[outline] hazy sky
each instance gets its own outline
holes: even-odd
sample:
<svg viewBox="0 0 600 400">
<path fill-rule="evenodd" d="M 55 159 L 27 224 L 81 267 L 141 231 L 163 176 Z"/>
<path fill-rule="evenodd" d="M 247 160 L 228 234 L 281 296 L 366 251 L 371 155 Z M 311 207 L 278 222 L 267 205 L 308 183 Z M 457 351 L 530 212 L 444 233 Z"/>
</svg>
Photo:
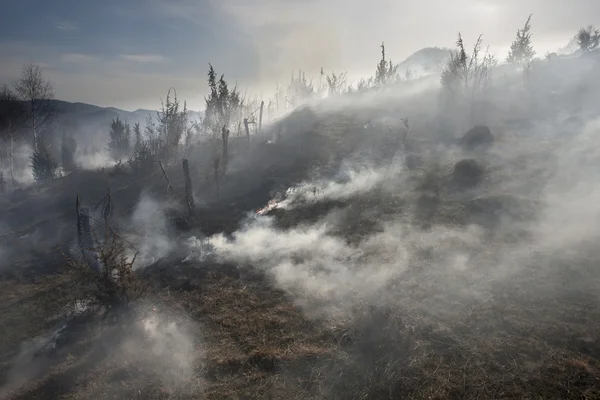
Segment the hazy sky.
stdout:
<svg viewBox="0 0 600 400">
<path fill-rule="evenodd" d="M 535 47 L 540 55 L 565 45 L 581 25 L 600 24 L 600 0 L 335 0 L 2 0 L 5 4 L 0 15 L 0 82 L 9 82 L 17 76 L 24 62 L 33 61 L 43 66 L 48 77 L 53 81 L 58 98 L 129 109 L 158 107 L 162 97 L 172 85 L 194 110 L 201 108 L 206 90 L 206 74 L 209 61 L 221 73 L 252 93 L 271 92 L 277 80 L 282 83 L 288 80 L 292 70 L 301 68 L 316 75 L 320 69 L 371 74 L 378 60 L 381 41 L 385 41 L 387 52 L 394 61 L 400 61 L 415 51 L 428 46 L 452 46 L 458 31 L 462 32 L 467 44 L 471 44 L 479 33 L 499 56 L 504 55 L 517 30 L 531 12 Z"/>
</svg>

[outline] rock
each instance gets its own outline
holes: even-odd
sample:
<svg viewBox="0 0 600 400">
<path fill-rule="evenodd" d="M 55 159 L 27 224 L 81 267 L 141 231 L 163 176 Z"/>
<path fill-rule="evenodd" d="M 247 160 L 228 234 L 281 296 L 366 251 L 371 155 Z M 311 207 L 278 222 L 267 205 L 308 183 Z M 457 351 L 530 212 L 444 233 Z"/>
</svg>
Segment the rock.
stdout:
<svg viewBox="0 0 600 400">
<path fill-rule="evenodd" d="M 474 127 L 464 134 L 459 144 L 466 150 L 487 149 L 494 143 L 494 138 L 490 130 L 487 126 L 479 125 Z"/>
<path fill-rule="evenodd" d="M 479 164 L 476 160 L 472 159 L 463 159 L 455 164 L 453 172 L 453 179 L 455 183 L 462 187 L 472 187 L 478 185 L 482 180 L 484 176 L 485 170 L 483 166 Z"/>
</svg>

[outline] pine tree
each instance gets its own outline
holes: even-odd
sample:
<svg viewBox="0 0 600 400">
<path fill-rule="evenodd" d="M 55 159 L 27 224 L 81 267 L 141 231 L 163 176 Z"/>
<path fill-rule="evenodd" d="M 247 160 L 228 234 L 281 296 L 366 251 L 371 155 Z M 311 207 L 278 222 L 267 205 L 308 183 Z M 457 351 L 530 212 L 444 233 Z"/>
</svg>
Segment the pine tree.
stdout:
<svg viewBox="0 0 600 400">
<path fill-rule="evenodd" d="M 135 142 L 134 147 L 134 151 L 139 151 L 143 143 L 142 135 L 139 123 L 135 123 L 133 129 L 134 136 Z"/>
<path fill-rule="evenodd" d="M 167 161 L 172 160 L 175 156 L 178 146 L 183 135 L 187 128 L 187 107 L 185 101 L 182 110 L 176 92 L 173 88 L 168 90 L 165 102 L 161 102 L 162 106 L 161 111 L 157 111 L 157 124 L 156 128 L 160 144 L 160 155 Z M 174 92 L 173 97 L 171 97 L 171 89 Z"/>
<path fill-rule="evenodd" d="M 595 50 L 600 44 L 600 30 L 596 29 L 591 25 L 586 28 L 580 28 L 576 36 L 576 42 L 579 47 L 583 52 L 587 52 Z"/>
<path fill-rule="evenodd" d="M 382 57 L 377 67 L 375 75 L 375 84 L 379 86 L 383 86 L 387 84 L 393 83 L 397 78 L 397 73 L 398 65 L 394 65 L 391 60 L 389 61 L 386 60 L 385 47 L 383 42 L 380 47 L 381 47 L 381 51 Z"/>
<path fill-rule="evenodd" d="M 36 181 L 45 181 L 53 179 L 55 176 L 58 165 L 49 150 L 49 149 L 40 137 L 36 142 L 32 156 L 30 157 L 33 176 Z"/>
<path fill-rule="evenodd" d="M 519 29 L 515 39 L 512 44 L 506 61 L 513 64 L 524 65 L 529 64 L 535 55 L 535 52 L 531 43 L 531 21 L 532 15 L 530 15 L 527 20 L 523 29 Z"/>
<path fill-rule="evenodd" d="M 0 192 L 3 193 L 5 192 L 7 185 L 7 183 L 4 177 L 4 172 L 2 171 L 0 171 Z"/>
<path fill-rule="evenodd" d="M 119 160 L 124 157 L 128 156 L 130 145 L 130 139 L 131 133 L 129 124 L 125 123 L 118 117 L 111 122 L 111 128 L 109 133 L 110 137 L 110 140 L 108 145 L 112 155 L 115 160 Z"/>
<path fill-rule="evenodd" d="M 209 66 L 208 81 L 210 90 L 210 94 L 205 100 L 206 104 L 205 109 L 205 115 L 202 121 L 202 127 L 206 133 L 210 136 L 220 137 L 221 131 L 223 127 L 229 128 L 236 125 L 242 120 L 241 112 L 243 105 L 243 101 L 240 96 L 237 86 L 230 90 L 223 74 L 217 82 L 215 70 L 210 63 Z"/>
</svg>

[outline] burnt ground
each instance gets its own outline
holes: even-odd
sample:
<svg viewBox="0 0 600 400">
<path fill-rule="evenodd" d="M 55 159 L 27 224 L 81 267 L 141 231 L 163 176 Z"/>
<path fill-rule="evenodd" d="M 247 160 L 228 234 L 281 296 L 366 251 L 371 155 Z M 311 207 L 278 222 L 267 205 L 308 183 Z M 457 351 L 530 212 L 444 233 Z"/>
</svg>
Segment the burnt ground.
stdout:
<svg viewBox="0 0 600 400">
<path fill-rule="evenodd" d="M 3 237 L 3 248 L 11 249 L 2 268 L 0 284 L 0 395 L 12 399 L 189 399 L 589 399 L 600 398 L 600 313 L 597 296 L 591 296 L 600 283 L 593 257 L 567 258 L 556 270 L 526 268 L 510 280 L 491 285 L 477 302 L 466 302 L 434 292 L 420 270 L 411 271 L 400 281 L 388 282 L 395 299 L 386 306 L 356 305 L 351 318 L 339 320 L 309 315 L 258 266 L 222 264 L 212 260 L 183 262 L 181 253 L 167 257 L 139 272 L 139 278 L 150 285 L 148 291 L 116 322 L 100 307 L 76 314 L 71 310 L 76 301 L 85 298 L 90 284 L 68 265 L 57 249 L 71 247 L 74 235 L 74 199 L 77 192 L 92 206 L 110 186 L 120 219 L 116 222 L 126 230 L 126 219 L 144 190 L 166 199 L 165 183 L 159 171 L 145 177 L 96 171 L 69 175 L 15 201 L 6 200 L 2 218 L 10 228 Z M 296 146 L 256 144 L 248 154 L 269 161 L 254 169 L 234 169 L 217 197 L 209 180 L 195 179 L 199 208 L 194 218 L 184 218 L 185 211 L 174 199 L 170 212 L 173 228 L 179 235 L 229 233 L 239 228 L 248 213 L 265 205 L 275 192 L 307 178 L 315 171 L 335 170 L 344 154 L 371 151 L 348 138 L 339 154 L 327 154 L 309 149 L 325 149 L 340 138 L 333 134 L 324 143 L 319 135 L 303 142 L 310 148 L 297 157 Z M 452 171 L 416 175 L 421 183 L 407 196 L 374 192 L 348 200 L 317 203 L 289 211 L 274 210 L 271 214 L 281 229 L 316 220 L 335 209 L 348 212 L 348 223 L 335 233 L 351 242 L 380 229 L 379 220 L 409 215 L 424 232 L 437 224 L 458 225 L 484 220 L 491 230 L 499 219 L 488 216 L 520 211 L 514 218 L 525 218 L 536 206 L 524 201 L 519 208 L 505 205 L 519 200 L 500 196 L 452 196 Z M 183 348 L 158 349 L 143 327 L 154 314 L 185 329 L 187 342 L 170 332 L 165 343 L 185 341 Z M 458 312 L 452 319 L 419 306 L 438 302 Z M 167 170 L 176 193 L 182 194 L 183 180 L 177 165 Z M 347 119 L 343 130 L 352 138 L 362 125 Z M 185 355 L 186 369 L 173 360 L 173 355 Z M 563 284 L 577 279 L 578 285 Z"/>
</svg>

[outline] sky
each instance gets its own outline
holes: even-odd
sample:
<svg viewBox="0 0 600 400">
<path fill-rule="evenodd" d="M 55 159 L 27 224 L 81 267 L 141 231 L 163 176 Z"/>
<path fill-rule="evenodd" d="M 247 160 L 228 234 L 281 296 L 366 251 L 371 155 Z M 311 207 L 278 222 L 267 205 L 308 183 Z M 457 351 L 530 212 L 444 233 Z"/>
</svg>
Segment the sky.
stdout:
<svg viewBox="0 0 600 400">
<path fill-rule="evenodd" d="M 0 83 L 10 83 L 18 76 L 23 65 L 29 61 L 39 64 L 53 84 L 57 98 L 131 110 L 140 108 L 157 109 L 170 87 L 175 88 L 180 99 L 187 99 L 189 109 L 200 110 L 207 91 L 206 76 L 209 62 L 230 82 L 249 94 L 267 97 L 277 85 L 287 83 L 292 71 L 300 69 L 316 76 L 322 66 L 326 72 L 348 72 L 350 76 L 372 75 L 380 55 L 380 44 L 384 40 L 387 54 L 394 61 L 401 61 L 417 50 L 428 46 L 452 47 L 460 30 L 467 44 L 472 44 L 480 33 L 494 54 L 503 59 L 516 32 L 532 13 L 533 44 L 540 56 L 566 45 L 580 26 L 600 25 L 600 1 L 596 0 L 389 0 L 27 0 L 0 0 L 4 5 L 0 18 Z"/>
</svg>

